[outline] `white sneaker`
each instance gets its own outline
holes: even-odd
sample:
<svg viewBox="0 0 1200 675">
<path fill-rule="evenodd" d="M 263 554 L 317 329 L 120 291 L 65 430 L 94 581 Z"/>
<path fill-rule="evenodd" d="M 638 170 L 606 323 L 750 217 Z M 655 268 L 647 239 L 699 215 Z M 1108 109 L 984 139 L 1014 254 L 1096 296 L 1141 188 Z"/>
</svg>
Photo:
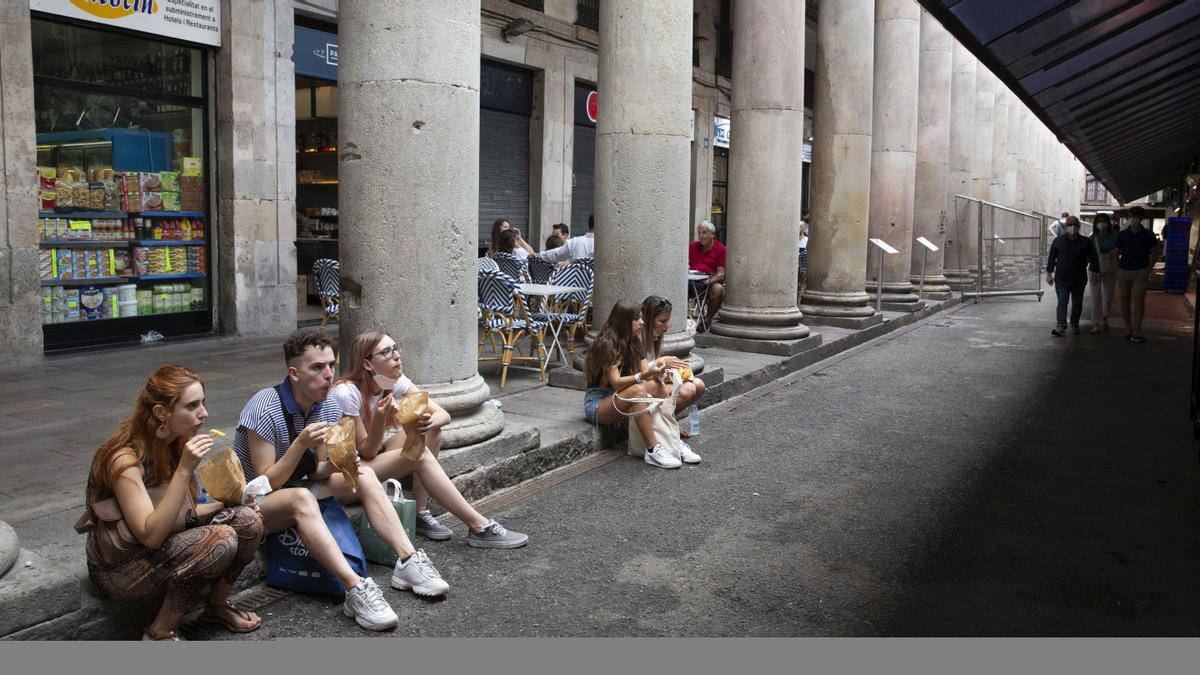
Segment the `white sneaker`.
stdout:
<svg viewBox="0 0 1200 675">
<path fill-rule="evenodd" d="M 680 442 L 681 454 L 681 458 L 682 462 L 690 464 L 697 464 L 701 462 L 701 457 L 697 454 L 685 443 Z"/>
<path fill-rule="evenodd" d="M 415 553 L 402 563 L 398 558 L 391 579 L 391 587 L 401 590 L 410 590 L 417 595 L 426 596 L 437 596 L 445 594 L 449 589 L 449 585 L 441 576 L 422 549 L 418 549 Z"/>
<path fill-rule="evenodd" d="M 398 622 L 398 617 L 386 600 L 383 596 L 382 592 L 370 577 L 361 580 L 359 584 L 346 592 L 343 609 L 346 616 L 354 618 L 360 626 L 369 630 L 383 631 L 394 628 Z"/>
<path fill-rule="evenodd" d="M 673 456 L 660 444 L 656 444 L 653 448 L 646 451 L 644 455 L 644 460 L 646 464 L 666 469 L 676 469 L 682 466 L 681 461 Z"/>
</svg>

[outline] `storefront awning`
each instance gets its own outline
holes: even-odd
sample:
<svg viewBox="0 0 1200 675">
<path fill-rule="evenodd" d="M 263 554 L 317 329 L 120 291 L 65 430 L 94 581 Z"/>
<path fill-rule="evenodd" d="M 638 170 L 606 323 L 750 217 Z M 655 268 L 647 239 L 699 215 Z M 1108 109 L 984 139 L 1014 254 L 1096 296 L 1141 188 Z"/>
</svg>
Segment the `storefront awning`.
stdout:
<svg viewBox="0 0 1200 675">
<path fill-rule="evenodd" d="M 1127 202 L 1171 185 L 1200 153 L 1200 115 L 1195 110 L 1200 98 L 1200 0 L 918 0 L 1039 116 L 1120 201 Z"/>
</svg>

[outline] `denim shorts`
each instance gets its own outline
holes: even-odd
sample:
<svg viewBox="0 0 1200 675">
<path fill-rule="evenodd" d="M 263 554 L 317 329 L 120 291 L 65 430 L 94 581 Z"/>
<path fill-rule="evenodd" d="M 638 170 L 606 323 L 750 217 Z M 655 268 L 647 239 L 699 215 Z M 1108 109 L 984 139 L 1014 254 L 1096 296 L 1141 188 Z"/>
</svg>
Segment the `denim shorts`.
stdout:
<svg viewBox="0 0 1200 675">
<path fill-rule="evenodd" d="M 586 390 L 583 406 L 585 417 L 590 424 L 597 424 L 596 415 L 597 411 L 602 402 L 609 396 L 615 392 L 611 389 L 605 388 L 591 387 Z"/>
</svg>

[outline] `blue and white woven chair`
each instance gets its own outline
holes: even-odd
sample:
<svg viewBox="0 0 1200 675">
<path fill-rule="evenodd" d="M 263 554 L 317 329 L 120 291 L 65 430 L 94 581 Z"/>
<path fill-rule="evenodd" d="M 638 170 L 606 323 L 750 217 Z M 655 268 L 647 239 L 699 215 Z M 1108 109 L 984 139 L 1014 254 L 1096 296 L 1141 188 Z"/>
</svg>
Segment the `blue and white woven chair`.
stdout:
<svg viewBox="0 0 1200 675">
<path fill-rule="evenodd" d="M 541 284 L 548 283 L 549 279 L 558 268 L 553 264 L 546 261 L 535 255 L 527 258 L 528 271 L 531 282 Z"/>
<path fill-rule="evenodd" d="M 480 361 L 500 361 L 502 365 L 500 387 L 501 391 L 505 388 L 508 370 L 513 361 L 535 361 L 540 380 L 545 381 L 545 351 L 544 342 L 547 323 L 531 319 L 526 308 L 523 295 L 517 289 L 513 280 L 503 273 L 485 270 L 478 273 L 478 300 L 481 313 L 481 331 L 477 356 Z M 498 335 L 502 338 L 503 350 L 501 355 L 492 357 L 482 357 L 483 341 L 493 335 Z M 516 343 L 526 336 L 530 339 L 529 356 L 514 355 Z"/>
<path fill-rule="evenodd" d="M 499 267 L 493 259 L 486 256 L 484 256 L 477 259 L 477 271 L 482 271 L 486 270 L 495 271 L 499 271 Z"/>
<path fill-rule="evenodd" d="M 313 271 L 319 298 L 321 302 L 323 315 L 322 326 L 327 325 L 330 320 L 339 316 L 340 312 L 340 266 L 338 260 L 326 259 L 319 259 L 313 262 Z"/>
<path fill-rule="evenodd" d="M 584 291 L 555 296 L 548 311 L 533 312 L 533 318 L 537 320 L 558 323 L 561 319 L 569 356 L 569 362 L 573 361 L 573 356 L 576 331 L 581 329 L 586 332 L 588 315 L 591 305 L 594 282 L 594 272 L 590 265 L 577 261 L 557 270 L 550 278 L 549 283 L 553 285 L 584 288 Z"/>
<path fill-rule="evenodd" d="M 507 275 L 517 283 L 522 283 L 528 281 L 528 273 L 525 261 L 510 253 L 499 251 L 495 253 L 494 260 L 497 264 L 500 271 Z"/>
</svg>

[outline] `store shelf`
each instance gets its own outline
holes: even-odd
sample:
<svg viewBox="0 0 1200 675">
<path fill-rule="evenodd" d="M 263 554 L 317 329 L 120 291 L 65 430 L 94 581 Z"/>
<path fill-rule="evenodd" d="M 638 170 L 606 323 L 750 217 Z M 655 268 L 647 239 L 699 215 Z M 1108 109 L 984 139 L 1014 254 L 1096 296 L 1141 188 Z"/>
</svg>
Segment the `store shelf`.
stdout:
<svg viewBox="0 0 1200 675">
<path fill-rule="evenodd" d="M 123 248 L 128 246 L 131 240 L 122 239 L 120 240 L 60 240 L 42 241 L 38 243 L 39 248 Z"/>
<path fill-rule="evenodd" d="M 133 216 L 147 218 L 200 218 L 207 217 L 205 212 L 183 211 L 154 211 L 152 212 L 138 212 L 127 214 Z"/>
<path fill-rule="evenodd" d="M 72 211 L 68 212 L 50 211 L 39 211 L 39 218 L 85 219 L 122 219 L 131 214 L 123 212 L 91 211 Z"/>
<path fill-rule="evenodd" d="M 204 278 L 207 274 L 198 272 L 193 272 L 189 273 L 169 274 L 152 274 L 136 276 L 131 278 L 141 281 L 160 281 L 186 279 L 199 278 Z"/>
<path fill-rule="evenodd" d="M 113 276 L 109 277 L 80 279 L 44 279 L 40 280 L 40 286 L 72 286 L 93 285 L 117 283 L 125 282 L 128 278 L 123 276 Z"/>
<path fill-rule="evenodd" d="M 313 186 L 338 185 L 339 181 L 336 179 L 326 179 L 324 180 L 311 181 L 303 182 L 299 182 L 298 185 Z"/>
<path fill-rule="evenodd" d="M 297 151 L 297 156 L 308 156 L 331 155 L 335 155 L 340 151 L 336 150 L 322 150 L 318 151 Z"/>
<path fill-rule="evenodd" d="M 202 245 L 206 244 L 205 240 L 134 240 L 133 244 L 144 246 L 187 246 Z"/>
</svg>

